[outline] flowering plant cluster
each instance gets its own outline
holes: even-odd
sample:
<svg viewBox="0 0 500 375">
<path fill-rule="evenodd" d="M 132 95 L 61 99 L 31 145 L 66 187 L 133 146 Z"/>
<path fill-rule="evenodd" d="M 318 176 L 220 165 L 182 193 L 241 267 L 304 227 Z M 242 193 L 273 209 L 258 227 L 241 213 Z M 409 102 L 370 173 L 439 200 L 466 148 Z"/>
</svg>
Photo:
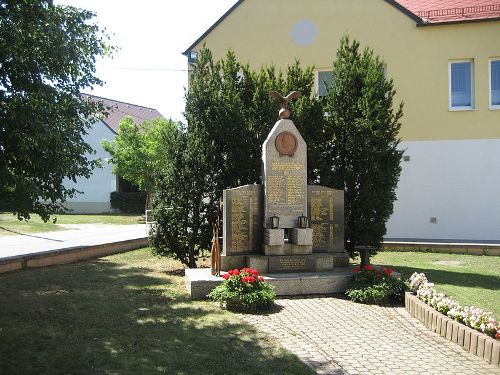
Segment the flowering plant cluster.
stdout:
<svg viewBox="0 0 500 375">
<path fill-rule="evenodd" d="M 402 301 L 404 293 L 404 283 L 399 279 L 393 276 L 393 270 L 389 268 L 379 267 L 375 267 L 371 265 L 366 265 L 362 268 L 356 266 L 353 270 L 354 275 L 351 281 L 350 288 L 346 291 L 346 295 L 352 300 L 356 302 L 369 303 L 383 303 L 391 299 Z"/>
<path fill-rule="evenodd" d="M 500 327 L 491 313 L 479 308 L 471 306 L 467 306 L 463 307 L 457 302 L 443 293 L 438 293 L 434 288 L 434 284 L 429 282 L 423 273 L 415 273 L 410 278 L 411 290 L 416 294 L 419 299 L 428 304 L 441 313 L 457 321 L 497 339 L 500 339 Z"/>
<path fill-rule="evenodd" d="M 234 269 L 230 270 L 222 276 L 224 280 L 222 283 L 212 290 L 208 297 L 215 301 L 217 301 L 229 308 L 248 310 L 258 310 L 270 308 L 273 304 L 276 297 L 273 287 L 265 281 L 263 277 L 259 275 L 257 270 L 249 268 L 244 268 L 240 269 Z"/>
</svg>

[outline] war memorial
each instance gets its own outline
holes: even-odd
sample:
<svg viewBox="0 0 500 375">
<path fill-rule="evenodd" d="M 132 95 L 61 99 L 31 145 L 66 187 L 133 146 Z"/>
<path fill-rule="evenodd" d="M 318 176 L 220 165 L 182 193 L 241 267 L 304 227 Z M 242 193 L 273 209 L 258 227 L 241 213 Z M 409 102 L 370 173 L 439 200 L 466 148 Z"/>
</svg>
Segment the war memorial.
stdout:
<svg viewBox="0 0 500 375">
<path fill-rule="evenodd" d="M 281 102 L 280 119 L 276 122 L 262 146 L 262 184 L 247 185 L 225 190 L 223 196 L 222 254 L 218 263 L 221 271 L 246 267 L 257 269 L 276 289 L 277 295 L 325 294 L 345 291 L 350 277 L 349 257 L 344 248 L 344 191 L 327 187 L 307 184 L 307 144 L 289 117 L 288 101 L 301 93 L 294 92 L 283 98 L 278 93 Z M 210 269 L 187 269 L 186 274 L 186 286 L 193 298 L 202 298 L 223 279 L 212 274 Z"/>
</svg>

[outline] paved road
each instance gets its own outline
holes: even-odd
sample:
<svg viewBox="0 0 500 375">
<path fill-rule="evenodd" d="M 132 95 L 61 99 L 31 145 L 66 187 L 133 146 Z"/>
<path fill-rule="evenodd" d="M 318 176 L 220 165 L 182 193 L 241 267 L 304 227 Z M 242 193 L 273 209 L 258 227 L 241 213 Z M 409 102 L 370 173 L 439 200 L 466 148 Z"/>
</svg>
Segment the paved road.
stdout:
<svg viewBox="0 0 500 375">
<path fill-rule="evenodd" d="M 285 348 L 291 351 L 320 374 L 352 375 L 357 374 L 393 374 L 398 375 L 413 374 L 489 374 L 500 374 L 500 369 L 465 351 L 460 347 L 428 330 L 416 319 L 410 316 L 404 307 L 385 307 L 359 304 L 346 300 L 329 297 L 298 297 L 278 300 L 279 312 L 265 315 L 240 314 L 243 320 L 277 339 Z"/>
<path fill-rule="evenodd" d="M 8 258 L 21 255 L 32 254 L 83 246 L 88 246 L 147 237 L 146 236 L 146 224 L 122 225 L 98 224 L 69 224 L 60 226 L 68 228 L 68 230 L 52 232 L 0 237 L 0 259 Z"/>
</svg>

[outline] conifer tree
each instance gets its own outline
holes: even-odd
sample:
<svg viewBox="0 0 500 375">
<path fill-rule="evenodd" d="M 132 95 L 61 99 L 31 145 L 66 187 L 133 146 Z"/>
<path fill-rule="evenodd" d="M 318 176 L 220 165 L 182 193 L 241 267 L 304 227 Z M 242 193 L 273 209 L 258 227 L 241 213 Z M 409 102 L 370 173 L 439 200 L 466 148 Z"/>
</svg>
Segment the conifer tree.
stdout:
<svg viewBox="0 0 500 375">
<path fill-rule="evenodd" d="M 398 150 L 403 103 L 394 106 L 395 91 L 392 80 L 386 78 L 384 72 L 384 64 L 368 47 L 361 52 L 357 41 L 350 42 L 349 37 L 343 37 L 333 65 L 333 81 L 328 93 L 326 106 L 327 118 L 326 142 L 323 154 L 328 167 L 321 171 L 320 181 L 323 185 L 345 190 L 345 227 L 346 249 L 352 253 L 355 245 L 365 245 L 380 246 L 386 230 L 385 224 L 393 211 L 393 203 L 396 198 L 395 192 L 401 170 L 400 163 L 403 151 Z"/>
</svg>

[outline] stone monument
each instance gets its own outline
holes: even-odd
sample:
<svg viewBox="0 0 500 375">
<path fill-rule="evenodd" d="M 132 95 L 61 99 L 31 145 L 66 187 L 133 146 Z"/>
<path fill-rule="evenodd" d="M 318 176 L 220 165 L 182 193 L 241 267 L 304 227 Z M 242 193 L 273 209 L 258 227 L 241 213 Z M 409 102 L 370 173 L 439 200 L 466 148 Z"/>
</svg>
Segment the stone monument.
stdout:
<svg viewBox="0 0 500 375">
<path fill-rule="evenodd" d="M 295 91 L 284 97 L 275 92 L 270 93 L 281 101 L 280 118 L 273 127 L 262 147 L 263 175 L 263 185 L 248 185 L 225 190 L 223 196 L 223 249 L 220 268 L 225 271 L 234 268 L 250 267 L 257 269 L 261 274 L 300 272 L 316 272 L 333 271 L 335 267 L 348 265 L 349 258 L 344 249 L 344 191 L 313 185 L 307 185 L 307 145 L 299 132 L 289 117 L 288 101 L 301 95 Z"/>
</svg>

